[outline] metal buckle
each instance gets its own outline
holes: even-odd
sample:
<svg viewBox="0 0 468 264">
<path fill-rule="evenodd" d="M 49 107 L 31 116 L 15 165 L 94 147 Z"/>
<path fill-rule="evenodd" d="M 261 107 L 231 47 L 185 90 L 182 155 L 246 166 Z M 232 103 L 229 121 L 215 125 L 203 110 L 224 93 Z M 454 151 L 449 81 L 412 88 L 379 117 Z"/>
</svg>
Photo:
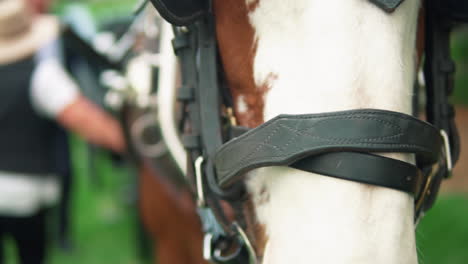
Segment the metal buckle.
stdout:
<svg viewBox="0 0 468 264">
<path fill-rule="evenodd" d="M 232 107 L 227 107 L 226 110 L 226 114 L 228 119 L 231 126 L 237 126 L 237 121 Z"/>
<path fill-rule="evenodd" d="M 213 251 L 212 247 L 213 241 L 213 234 L 209 233 L 206 233 L 204 237 L 203 244 L 203 258 L 207 261 L 213 261 Z"/>
<path fill-rule="evenodd" d="M 224 256 L 223 257 L 222 251 L 220 248 L 216 248 L 216 240 L 215 236 L 211 233 L 207 233 L 204 238 L 203 245 L 203 256 L 205 260 L 210 262 L 211 263 L 215 263 L 219 264 L 224 263 L 229 263 L 240 255 L 243 248 L 242 244 L 232 253 L 228 255 Z"/>
<path fill-rule="evenodd" d="M 213 258 L 214 256 L 214 260 L 222 263 L 226 262 L 226 263 L 238 257 L 242 250 L 242 246 L 239 246 L 234 252 L 229 255 L 225 256 L 222 255 L 222 250 L 218 248 L 215 248 Z"/>
<path fill-rule="evenodd" d="M 430 189 L 434 176 L 438 171 L 440 168 L 440 163 L 437 163 L 432 166 L 431 171 L 428 176 L 425 184 L 423 189 L 420 194 L 420 196 L 417 201 L 416 204 L 416 212 L 419 212 L 426 199 L 426 196 L 430 195 Z"/>
<path fill-rule="evenodd" d="M 432 166 L 431 171 L 427 178 L 426 182 L 418 200 L 416 203 L 416 212 L 420 211 L 421 207 L 422 207 L 426 198 L 430 193 L 432 181 L 436 173 L 440 170 L 441 166 L 441 161 L 437 163 Z M 448 135 L 445 130 L 440 130 L 440 133 L 443 139 L 444 143 L 443 151 L 445 156 L 445 163 L 448 175 L 450 175 L 452 171 L 453 167 L 452 159 L 451 154 L 450 143 Z"/>
<path fill-rule="evenodd" d="M 200 156 L 195 160 L 194 164 L 195 168 L 196 183 L 197 197 L 197 203 L 198 207 L 205 207 L 206 205 L 204 194 L 203 184 L 202 171 L 202 165 L 204 161 L 204 157 Z"/>
<path fill-rule="evenodd" d="M 237 232 L 239 236 L 240 242 L 244 245 L 247 250 L 249 257 L 249 264 L 255 264 L 257 263 L 257 259 L 255 250 L 250 241 L 246 233 L 245 232 L 237 222 L 233 222 L 233 226 L 234 228 Z"/>
<path fill-rule="evenodd" d="M 203 256 L 205 260 L 215 263 L 227 263 L 238 257 L 242 252 L 244 248 L 247 250 L 248 258 L 248 264 L 256 264 L 257 262 L 255 251 L 248 237 L 245 232 L 238 223 L 234 222 L 232 223 L 232 227 L 237 234 L 237 237 L 239 244 L 238 248 L 232 253 L 228 255 L 223 255 L 222 249 L 214 247 L 218 239 L 223 236 L 222 228 L 217 224 L 216 219 L 211 210 L 206 204 L 203 187 L 202 166 L 205 159 L 200 155 L 194 162 L 196 182 L 197 201 L 198 211 L 204 225 L 205 234 L 203 244 Z"/>
<path fill-rule="evenodd" d="M 450 142 L 449 137 L 446 131 L 445 130 L 441 130 L 440 133 L 444 141 L 444 146 L 447 169 L 450 175 L 453 168 L 453 166 L 451 154 Z"/>
<path fill-rule="evenodd" d="M 246 234 L 242 228 L 235 222 L 232 225 L 237 234 L 238 246 L 234 252 L 228 255 L 223 255 L 222 249 L 216 247 L 216 240 L 220 237 L 217 237 L 213 234 L 208 232 L 205 235 L 203 243 L 203 255 L 204 259 L 213 263 L 221 264 L 224 263 L 229 263 L 239 257 L 241 257 L 242 263 L 245 263 L 245 259 L 241 255 L 244 249 L 246 250 L 248 255 L 248 264 L 257 264 L 257 260 L 255 251 Z"/>
</svg>

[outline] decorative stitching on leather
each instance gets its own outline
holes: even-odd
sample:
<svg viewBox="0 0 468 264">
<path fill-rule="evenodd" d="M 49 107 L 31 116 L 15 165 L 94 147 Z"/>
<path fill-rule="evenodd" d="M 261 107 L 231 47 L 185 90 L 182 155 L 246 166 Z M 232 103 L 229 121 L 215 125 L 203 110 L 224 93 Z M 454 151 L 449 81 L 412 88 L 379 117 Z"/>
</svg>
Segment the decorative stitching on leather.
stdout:
<svg viewBox="0 0 468 264">
<path fill-rule="evenodd" d="M 295 133 L 294 137 L 297 138 L 298 134 L 302 136 L 306 136 L 313 139 L 319 139 L 324 141 L 335 142 L 339 143 L 337 142 L 355 143 L 360 144 L 371 141 L 375 141 L 399 137 L 404 134 L 402 133 L 396 134 L 396 135 L 380 137 L 368 138 L 355 139 L 339 138 L 325 138 L 305 132 L 304 131 L 308 130 L 313 128 L 314 127 L 310 127 L 306 129 L 301 130 L 297 130 L 284 124 L 280 124 L 279 126 L 283 127 Z M 293 140 L 291 140 L 284 146 L 286 147 Z M 391 143 L 382 143 L 385 144 L 393 144 Z"/>
<path fill-rule="evenodd" d="M 228 168 L 223 168 L 219 171 L 223 174 L 228 174 L 221 177 L 221 178 L 225 178 L 229 176 L 237 174 L 241 170 L 247 169 L 259 162 L 244 162 L 255 153 L 259 151 L 263 146 L 267 145 L 266 142 L 272 138 L 270 137 L 278 131 L 275 129 L 275 133 L 271 133 L 267 140 L 261 143 L 250 153 L 241 160 L 236 163 Z M 432 152 L 432 150 L 418 145 L 412 144 L 406 144 L 384 143 L 379 144 L 371 143 L 360 143 L 360 146 L 354 146 L 357 148 L 364 147 L 377 147 L 382 144 L 389 145 L 395 148 L 413 148 L 422 152 Z M 269 158 L 283 158 L 289 156 L 293 156 L 298 155 L 305 149 L 301 147 L 301 150 L 291 153 L 287 153 L 283 155 L 276 155 L 262 156 L 261 159 L 263 160 Z M 327 146 L 327 148 L 334 147 L 342 147 L 346 148 L 351 146 L 341 146 L 336 144 L 342 143 L 340 141 L 332 143 L 334 144 Z M 241 167 L 241 169 L 237 169 L 235 173 L 232 172 L 234 167 Z M 264 161 L 260 162 L 264 164 Z M 244 165 L 247 164 L 247 166 Z"/>
<path fill-rule="evenodd" d="M 338 117 L 346 119 L 350 119 L 354 116 L 353 114 L 333 113 L 328 113 L 324 114 L 321 114 L 290 116 L 297 120 L 306 119 L 313 119 L 327 117 Z M 279 116 L 261 125 L 255 129 L 250 131 L 254 132 L 248 132 L 234 140 L 238 142 L 250 137 L 255 136 L 255 130 L 267 130 L 267 128 L 283 118 L 288 118 L 288 116 Z M 379 112 L 365 111 L 359 111 L 359 114 L 373 114 L 373 115 L 377 114 L 385 116 L 385 115 L 390 116 L 396 116 L 401 119 L 410 120 L 411 122 L 416 121 L 420 125 L 427 125 L 427 123 L 409 116 L 408 117 L 400 115 L 396 113 Z M 223 145 L 218 152 L 220 154 L 229 149 L 232 144 L 227 144 Z M 362 118 L 366 118 L 365 116 L 359 116 Z M 368 117 L 369 119 L 373 117 Z M 320 122 L 322 121 L 317 121 Z M 400 130 L 401 132 L 401 127 Z"/>
<path fill-rule="evenodd" d="M 373 141 L 383 139 L 388 139 L 398 137 L 404 134 L 400 126 L 391 122 L 374 117 L 362 116 L 346 116 L 348 117 L 338 118 L 338 117 L 331 120 L 350 120 L 355 119 L 370 120 L 379 122 L 385 125 L 387 125 L 400 131 L 396 134 L 392 136 L 385 136 L 368 138 L 358 139 L 360 140 Z M 311 127 L 300 131 L 304 131 L 312 128 L 316 126 L 321 123 L 322 123 L 327 121 L 331 119 L 325 120 L 317 121 L 316 124 L 312 127 Z M 338 139 L 336 138 L 328 138 L 318 137 L 325 140 L 330 139 Z"/>
<path fill-rule="evenodd" d="M 433 152 L 428 148 L 413 144 L 379 143 L 381 144 L 371 143 L 367 142 L 393 138 L 403 135 L 401 127 L 385 120 L 370 116 L 362 116 L 368 114 L 373 115 L 377 114 L 381 116 L 397 116 L 397 118 L 404 120 L 409 120 L 414 123 L 415 121 L 419 127 L 427 123 L 409 116 L 408 117 L 395 113 L 368 111 L 360 111 L 358 116 L 354 115 L 357 111 L 353 113 L 331 113 L 308 115 L 290 117 L 296 120 L 310 119 L 311 120 L 326 117 L 337 117 L 333 119 L 364 119 L 377 121 L 397 129 L 401 133 L 391 136 L 387 136 L 370 139 L 365 139 L 323 138 L 303 132 L 314 127 L 299 130 L 280 123 L 277 127 L 282 127 L 291 131 L 295 134 L 282 148 L 275 144 L 267 144 L 271 137 L 278 132 L 278 128 L 273 129 L 262 143 L 261 143 L 247 155 L 233 165 L 228 168 L 222 168 L 218 171 L 222 174 L 228 174 L 222 176 L 221 180 L 229 176 L 235 175 L 240 171 L 247 169 L 258 162 L 246 161 L 248 159 L 267 145 L 277 149 L 284 150 L 301 135 L 306 135 L 315 138 L 319 138 L 325 141 L 333 142 L 330 147 L 340 147 L 338 144 L 343 142 L 348 144 L 353 143 L 360 143 L 355 148 L 376 147 L 383 145 L 388 145 L 388 148 L 411 148 L 417 152 Z M 286 158 L 289 156 L 299 155 L 305 148 L 300 149 L 281 155 L 277 155 L 261 156 L 262 160 L 270 158 Z M 268 127 L 279 122 L 284 118 L 288 118 L 289 116 L 279 116 L 266 123 L 257 128 L 260 130 L 268 130 Z M 232 149 L 232 145 L 228 144 L 221 147 L 218 154 L 221 155 L 225 151 Z M 258 134 L 252 133 L 239 138 L 238 142 L 255 136 Z M 232 171 L 234 167 L 241 167 L 241 169 L 234 170 L 235 174 Z M 326 121 L 320 119 L 316 124 Z M 346 148 L 352 146 L 341 146 Z M 265 161 L 259 162 L 264 164 Z"/>
<path fill-rule="evenodd" d="M 283 146 L 282 150 L 286 149 L 292 142 L 297 140 L 299 135 L 301 135 L 302 134 L 298 131 L 290 127 L 283 124 L 279 124 L 279 126 L 285 128 L 294 132 L 298 132 L 296 133 L 295 133 L 287 143 Z"/>
<path fill-rule="evenodd" d="M 252 168 L 252 165 L 260 164 L 261 163 L 265 163 L 264 159 L 271 158 L 283 158 L 287 156 L 292 156 L 299 155 L 302 151 L 297 151 L 289 155 L 277 155 L 263 156 L 261 157 L 262 161 L 260 162 L 255 161 L 255 162 L 250 161 L 249 163 L 244 161 L 258 150 L 252 152 L 241 160 L 229 168 L 225 168 L 217 169 L 222 175 L 219 177 L 221 181 L 226 178 L 231 177 L 237 174 L 241 171 Z M 386 145 L 391 145 L 391 147 L 398 148 L 413 148 L 416 152 L 420 152 L 418 151 L 429 153 L 433 150 L 417 145 L 411 144 L 402 144 L 382 143 Z M 362 143 L 361 146 L 355 148 L 366 147 L 377 147 L 382 144 L 368 143 Z M 351 146 L 342 146 L 333 144 L 326 147 L 328 148 L 335 147 L 340 147 L 347 148 Z M 234 170 L 233 167 L 240 167 L 241 169 Z M 264 145 L 262 144 L 260 147 Z M 338 143 L 340 142 L 335 142 Z"/>
<path fill-rule="evenodd" d="M 278 132 L 279 128 L 275 128 L 266 138 L 265 140 L 258 144 L 254 150 L 248 155 L 247 155 L 235 164 L 244 164 L 245 160 L 249 158 L 255 153 L 256 153 L 265 146 L 268 145 L 272 146 L 271 145 L 266 143 L 270 140 L 271 140 L 271 137 Z M 231 166 L 230 168 L 234 167 L 235 166 Z"/>
<path fill-rule="evenodd" d="M 423 121 L 408 115 L 406 115 L 402 113 L 390 112 L 386 110 L 377 111 L 365 110 L 348 110 L 350 111 L 346 111 L 331 113 L 312 114 L 298 115 L 280 115 L 277 117 L 293 117 L 299 119 L 324 118 L 322 117 L 344 116 L 342 117 L 353 116 L 359 114 L 376 115 L 397 117 L 400 119 L 410 120 L 425 124 L 427 123 Z"/>
</svg>

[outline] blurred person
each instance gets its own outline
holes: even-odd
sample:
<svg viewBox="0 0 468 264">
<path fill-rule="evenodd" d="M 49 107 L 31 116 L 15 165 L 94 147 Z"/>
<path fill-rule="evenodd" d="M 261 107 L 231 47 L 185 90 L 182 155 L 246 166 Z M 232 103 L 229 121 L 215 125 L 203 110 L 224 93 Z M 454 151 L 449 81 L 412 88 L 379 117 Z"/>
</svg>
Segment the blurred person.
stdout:
<svg viewBox="0 0 468 264">
<path fill-rule="evenodd" d="M 125 147 L 124 140 L 118 122 L 81 95 L 77 86 L 62 66 L 60 59 L 60 25 L 55 17 L 42 15 L 34 16 L 24 0 L 0 0 L 0 217 L 0 243 L 4 240 L 7 235 L 11 236 L 16 245 L 21 264 L 40 264 L 45 262 L 47 244 L 46 231 L 46 210 L 57 202 L 59 195 L 59 184 L 56 175 L 56 167 L 54 153 L 55 136 L 54 121 L 65 128 L 75 132 L 91 142 L 111 149 L 117 152 L 123 152 Z M 0 263 L 3 263 L 3 245 L 0 244 Z"/>
<path fill-rule="evenodd" d="M 53 214 L 57 217 L 56 221 L 52 227 L 52 233 L 57 232 L 57 241 L 60 249 L 66 251 L 71 251 L 73 248 L 73 241 L 71 231 L 72 210 L 71 209 L 73 184 L 74 184 L 72 166 L 72 162 L 70 153 L 69 134 L 62 127 L 56 126 L 55 141 L 55 153 L 56 173 L 60 183 L 59 192 L 60 192 L 59 199 L 56 206 L 53 210 Z M 34 13 L 38 14 L 50 12 L 53 0 L 28 0 L 29 5 Z M 90 17 L 84 17 L 84 20 L 79 23 L 86 27 L 89 23 L 86 19 L 90 19 Z M 68 21 L 62 19 L 62 23 L 66 24 Z M 69 9 L 67 4 L 65 12 Z M 76 18 L 82 20 L 83 16 Z M 94 87 L 90 87 L 92 90 Z"/>
</svg>

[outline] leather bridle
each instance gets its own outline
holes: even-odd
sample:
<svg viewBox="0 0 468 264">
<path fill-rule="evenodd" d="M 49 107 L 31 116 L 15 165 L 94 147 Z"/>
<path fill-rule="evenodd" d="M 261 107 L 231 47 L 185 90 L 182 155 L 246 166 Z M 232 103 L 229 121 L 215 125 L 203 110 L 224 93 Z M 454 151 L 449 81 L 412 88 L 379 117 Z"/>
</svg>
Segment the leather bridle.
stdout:
<svg viewBox="0 0 468 264">
<path fill-rule="evenodd" d="M 426 113 L 428 122 L 422 121 L 413 116 L 400 113 L 375 109 L 363 109 L 316 114 L 296 115 L 281 115 L 252 130 L 236 125 L 232 112 L 232 98 L 225 86 L 222 67 L 219 62 L 214 20 L 210 0 L 191 1 L 179 0 L 187 8 L 180 11 L 167 0 L 151 0 L 162 16 L 174 25 L 173 48 L 181 63 L 182 85 L 179 89 L 178 99 L 181 103 L 183 115 L 180 125 L 184 145 L 188 154 L 188 176 L 197 195 L 199 211 L 206 236 L 204 250 L 205 258 L 216 263 L 256 263 L 255 251 L 245 233 L 246 224 L 242 207 L 247 198 L 243 179 L 246 173 L 256 168 L 268 166 L 285 166 L 338 178 L 390 188 L 409 193 L 415 197 L 415 222 L 434 204 L 441 181 L 450 176 L 451 170 L 459 155 L 459 140 L 454 121 L 454 107 L 447 101 L 453 90 L 454 64 L 450 55 L 449 38 L 454 18 L 440 15 L 437 1 L 428 1 L 426 7 L 426 44 L 424 68 L 426 83 L 427 104 Z M 412 153 L 416 158 L 416 165 L 389 158 L 372 154 L 377 152 Z M 393 12 L 403 0 L 369 0 L 387 12 Z M 220 200 L 227 200 L 236 213 L 234 219 L 229 219 L 222 209 Z M 227 252 L 233 245 L 237 245 L 237 250 Z"/>
</svg>

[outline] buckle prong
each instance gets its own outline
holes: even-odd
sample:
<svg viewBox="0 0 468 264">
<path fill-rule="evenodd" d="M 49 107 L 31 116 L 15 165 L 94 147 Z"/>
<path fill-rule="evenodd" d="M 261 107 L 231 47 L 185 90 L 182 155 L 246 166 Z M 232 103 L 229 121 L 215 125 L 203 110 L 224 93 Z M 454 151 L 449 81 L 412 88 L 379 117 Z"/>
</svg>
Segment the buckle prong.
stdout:
<svg viewBox="0 0 468 264">
<path fill-rule="evenodd" d="M 433 179 L 435 175 L 439 169 L 441 164 L 437 163 L 433 165 L 425 183 L 423 189 L 419 195 L 418 199 L 416 203 L 416 212 L 420 211 L 421 208 L 425 201 L 427 196 L 430 195 L 430 189 L 432 182 Z"/>
</svg>

